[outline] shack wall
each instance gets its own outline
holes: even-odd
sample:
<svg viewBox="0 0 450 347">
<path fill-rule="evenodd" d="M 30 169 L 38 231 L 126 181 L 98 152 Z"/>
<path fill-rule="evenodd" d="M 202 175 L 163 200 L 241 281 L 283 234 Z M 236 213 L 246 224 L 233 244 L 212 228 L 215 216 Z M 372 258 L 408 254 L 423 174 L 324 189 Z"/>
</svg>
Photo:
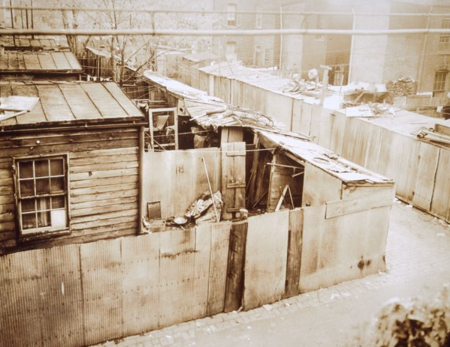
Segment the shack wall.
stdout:
<svg viewBox="0 0 450 347">
<path fill-rule="evenodd" d="M 191 204 L 201 196 L 205 191 L 209 191 L 208 182 L 205 169 L 202 158 L 204 158 L 208 172 L 210 182 L 214 193 L 221 189 L 221 153 L 219 148 L 205 148 L 198 150 L 151 152 L 145 153 L 143 166 L 144 170 L 143 192 L 144 206 L 147 202 L 160 201 L 161 205 L 161 214 L 163 219 L 174 216 L 183 215 Z"/>
<path fill-rule="evenodd" d="M 70 224 L 71 234 L 46 241 L 51 244 L 77 241 L 81 242 L 110 237 L 135 234 L 137 230 L 138 206 L 139 156 L 138 157 L 139 135 L 138 129 L 125 127 L 120 129 L 98 130 L 76 130 L 69 132 L 54 132 L 46 131 L 30 134 L 1 134 L 0 142 L 0 247 L 6 249 L 17 246 L 16 210 L 14 196 L 14 183 L 13 158 L 36 157 L 47 155 L 67 155 L 68 161 L 67 180 L 68 178 Z"/>
</svg>

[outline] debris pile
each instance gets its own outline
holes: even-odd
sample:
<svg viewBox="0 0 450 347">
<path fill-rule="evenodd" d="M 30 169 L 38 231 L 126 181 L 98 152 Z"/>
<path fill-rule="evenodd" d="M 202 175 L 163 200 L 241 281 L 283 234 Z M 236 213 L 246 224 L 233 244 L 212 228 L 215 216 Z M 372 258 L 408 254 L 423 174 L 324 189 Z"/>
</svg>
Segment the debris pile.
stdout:
<svg viewBox="0 0 450 347">
<path fill-rule="evenodd" d="M 404 78 L 406 77 L 391 81 L 386 82 L 386 89 L 395 96 L 407 96 L 411 95 L 416 94 L 417 88 L 417 82 L 412 79 L 408 77 Z"/>
<path fill-rule="evenodd" d="M 200 198 L 193 202 L 187 210 L 185 214 L 186 218 L 195 220 L 196 224 L 199 224 L 203 222 L 216 222 L 216 210 L 219 217 L 220 216 L 223 203 L 222 198 L 220 191 L 218 191 L 212 195 L 208 190 L 202 194 Z"/>
</svg>

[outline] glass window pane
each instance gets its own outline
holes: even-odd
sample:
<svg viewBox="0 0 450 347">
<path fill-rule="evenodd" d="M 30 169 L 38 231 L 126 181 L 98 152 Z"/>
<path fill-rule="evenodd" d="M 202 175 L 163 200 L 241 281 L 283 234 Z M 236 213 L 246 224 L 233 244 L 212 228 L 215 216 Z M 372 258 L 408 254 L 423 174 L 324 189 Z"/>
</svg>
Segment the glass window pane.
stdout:
<svg viewBox="0 0 450 347">
<path fill-rule="evenodd" d="M 51 171 L 51 176 L 62 175 L 64 174 L 63 165 L 63 160 L 61 159 L 54 159 L 50 161 Z"/>
<path fill-rule="evenodd" d="M 27 229 L 36 228 L 36 217 L 35 213 L 31 213 L 33 214 L 23 214 L 22 217 L 22 223 L 23 229 Z"/>
<path fill-rule="evenodd" d="M 45 194 L 49 194 L 50 192 L 50 185 L 49 178 L 45 178 L 43 179 L 36 179 L 36 194 L 40 195 Z"/>
<path fill-rule="evenodd" d="M 29 162 L 19 162 L 19 177 L 22 178 L 32 178 L 33 176 L 33 162 L 31 161 L 27 161 Z"/>
<path fill-rule="evenodd" d="M 23 180 L 25 181 L 20 181 L 20 196 L 25 197 L 33 196 L 35 195 L 34 190 L 34 181 L 32 180 Z"/>
<path fill-rule="evenodd" d="M 47 212 L 38 212 L 37 214 L 37 218 L 38 226 L 39 228 L 43 227 L 47 227 L 51 225 L 50 211 L 45 211 Z"/>
<path fill-rule="evenodd" d="M 49 176 L 49 173 L 48 160 L 39 160 L 35 161 L 35 173 L 36 177 L 42 177 Z"/>
<path fill-rule="evenodd" d="M 58 178 L 51 178 L 51 193 L 54 194 L 60 193 L 64 193 L 64 178 L 62 177 Z"/>
<path fill-rule="evenodd" d="M 36 211 L 35 200 L 36 199 L 27 199 L 22 201 L 22 212 L 29 212 Z"/>
<path fill-rule="evenodd" d="M 64 196 L 60 196 L 58 197 L 52 197 L 52 209 L 64 208 L 65 206 L 65 198 Z"/>
<path fill-rule="evenodd" d="M 40 211 L 50 210 L 50 198 L 48 197 L 44 198 L 39 198 L 35 201 L 37 201 L 37 210 Z"/>
</svg>

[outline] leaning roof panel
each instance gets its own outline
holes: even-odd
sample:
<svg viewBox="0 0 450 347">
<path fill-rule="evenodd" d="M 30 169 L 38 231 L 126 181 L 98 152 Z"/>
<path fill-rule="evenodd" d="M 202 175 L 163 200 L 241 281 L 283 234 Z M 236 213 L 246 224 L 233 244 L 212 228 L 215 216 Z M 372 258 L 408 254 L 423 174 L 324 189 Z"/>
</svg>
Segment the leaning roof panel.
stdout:
<svg viewBox="0 0 450 347">
<path fill-rule="evenodd" d="M 41 51 L 37 52 L 5 51 L 0 55 L 0 73 L 27 73 L 46 73 L 50 72 L 55 73 L 82 73 L 82 67 L 72 52 L 63 52 Z"/>
</svg>

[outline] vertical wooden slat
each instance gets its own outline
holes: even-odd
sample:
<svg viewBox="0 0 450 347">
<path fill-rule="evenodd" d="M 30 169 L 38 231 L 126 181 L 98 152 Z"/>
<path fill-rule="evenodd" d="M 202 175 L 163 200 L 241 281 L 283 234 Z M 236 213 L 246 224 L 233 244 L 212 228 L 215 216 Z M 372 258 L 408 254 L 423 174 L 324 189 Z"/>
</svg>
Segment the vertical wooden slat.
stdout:
<svg viewBox="0 0 450 347">
<path fill-rule="evenodd" d="M 209 277 L 207 307 L 206 316 L 213 315 L 224 311 L 227 273 L 227 267 L 228 253 L 230 241 L 231 222 L 223 222 L 222 223 L 208 224 L 211 228 L 211 249 Z"/>
<path fill-rule="evenodd" d="M 249 309 L 261 306 L 281 299 L 285 291 L 286 269 L 288 245 L 289 219 L 289 210 L 252 217 L 248 218 L 248 230 L 245 254 L 244 274 L 245 274 L 244 284 L 243 305 L 245 309 Z"/>
<path fill-rule="evenodd" d="M 123 336 L 123 325 L 122 318 L 123 314 L 122 297 L 121 244 L 121 239 L 82 244 L 80 249 L 81 261 L 84 304 L 84 320 L 85 342 L 88 345 L 94 344 L 111 339 Z"/>
<path fill-rule="evenodd" d="M 224 311 L 227 312 L 237 310 L 241 307 L 244 285 L 244 272 L 245 252 L 248 227 L 248 221 L 243 221 L 241 222 L 237 222 L 232 224 L 230 235 L 230 240 L 228 258 L 225 302 Z"/>
<path fill-rule="evenodd" d="M 434 190 L 432 199 L 431 208 L 431 212 L 437 215 L 443 217 L 447 222 L 450 218 L 449 213 L 450 215 L 450 174 L 449 176 L 450 168 L 450 151 L 447 149 L 440 149 L 440 152 L 438 166 L 436 173 Z"/>
<path fill-rule="evenodd" d="M 285 297 L 291 297 L 299 294 L 299 288 L 300 274 L 303 239 L 303 209 L 289 210 L 289 238 L 287 259 L 286 282 Z"/>
</svg>

